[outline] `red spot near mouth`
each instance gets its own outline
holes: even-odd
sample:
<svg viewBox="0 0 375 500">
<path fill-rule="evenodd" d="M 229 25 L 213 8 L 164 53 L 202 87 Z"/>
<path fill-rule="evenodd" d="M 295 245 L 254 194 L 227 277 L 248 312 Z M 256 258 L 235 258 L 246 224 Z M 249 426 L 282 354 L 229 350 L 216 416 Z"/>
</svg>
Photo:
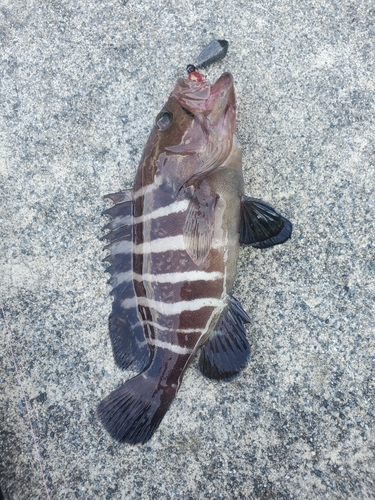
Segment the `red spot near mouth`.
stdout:
<svg viewBox="0 0 375 500">
<path fill-rule="evenodd" d="M 189 72 L 188 78 L 189 80 L 197 82 L 201 82 L 203 81 L 203 77 L 202 76 L 199 72 L 195 71 L 194 71 L 190 73 Z"/>
</svg>

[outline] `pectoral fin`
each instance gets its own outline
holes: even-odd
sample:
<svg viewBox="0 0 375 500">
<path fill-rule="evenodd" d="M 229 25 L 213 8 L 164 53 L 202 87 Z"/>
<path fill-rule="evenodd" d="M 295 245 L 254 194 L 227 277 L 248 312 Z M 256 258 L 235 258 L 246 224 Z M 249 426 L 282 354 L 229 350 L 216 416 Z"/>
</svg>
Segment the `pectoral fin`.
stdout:
<svg viewBox="0 0 375 500">
<path fill-rule="evenodd" d="M 243 196 L 241 202 L 240 233 L 240 243 L 250 244 L 256 248 L 267 248 L 277 244 L 283 243 L 291 237 L 292 230 L 292 226 L 291 222 L 280 214 L 268 204 L 258 199 Z"/>
<path fill-rule="evenodd" d="M 215 209 L 218 196 L 213 193 L 207 181 L 203 180 L 195 190 L 190 200 L 184 227 L 183 235 L 186 250 L 194 262 L 199 265 L 203 262 L 211 248 L 214 231 L 215 221 Z"/>
<path fill-rule="evenodd" d="M 207 343 L 202 347 L 199 362 L 199 367 L 203 374 L 209 378 L 214 379 L 229 379 L 236 375 L 243 369 L 247 362 L 250 355 L 250 346 L 247 340 L 244 324 L 249 323 L 250 319 L 237 300 L 233 297 L 229 296 L 228 304 L 221 315 Z"/>
</svg>

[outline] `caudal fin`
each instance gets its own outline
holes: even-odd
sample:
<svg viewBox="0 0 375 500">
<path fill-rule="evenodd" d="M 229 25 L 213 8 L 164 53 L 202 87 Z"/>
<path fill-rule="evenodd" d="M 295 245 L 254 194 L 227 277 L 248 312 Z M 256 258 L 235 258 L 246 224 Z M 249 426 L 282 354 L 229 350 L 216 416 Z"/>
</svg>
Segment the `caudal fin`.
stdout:
<svg viewBox="0 0 375 500">
<path fill-rule="evenodd" d="M 175 397 L 177 388 L 172 386 L 160 386 L 157 379 L 147 376 L 146 373 L 141 373 L 118 388 L 102 400 L 98 407 L 98 414 L 102 423 L 105 428 L 113 438 L 120 442 L 125 442 L 131 444 L 145 443 L 150 439 L 160 424 Z"/>
</svg>

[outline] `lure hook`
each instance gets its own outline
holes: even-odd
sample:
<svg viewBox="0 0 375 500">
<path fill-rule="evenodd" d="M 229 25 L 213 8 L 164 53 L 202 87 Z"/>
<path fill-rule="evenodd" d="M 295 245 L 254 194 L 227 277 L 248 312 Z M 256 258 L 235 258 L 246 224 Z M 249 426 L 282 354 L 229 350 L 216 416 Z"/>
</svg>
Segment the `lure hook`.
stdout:
<svg viewBox="0 0 375 500">
<path fill-rule="evenodd" d="M 196 60 L 195 65 L 191 64 L 187 65 L 186 69 L 188 73 L 188 78 L 193 81 L 202 81 L 202 76 L 197 70 L 201 68 L 204 68 L 222 59 L 226 56 L 228 49 L 229 43 L 225 40 L 214 40 L 208 44 L 199 55 Z"/>
</svg>

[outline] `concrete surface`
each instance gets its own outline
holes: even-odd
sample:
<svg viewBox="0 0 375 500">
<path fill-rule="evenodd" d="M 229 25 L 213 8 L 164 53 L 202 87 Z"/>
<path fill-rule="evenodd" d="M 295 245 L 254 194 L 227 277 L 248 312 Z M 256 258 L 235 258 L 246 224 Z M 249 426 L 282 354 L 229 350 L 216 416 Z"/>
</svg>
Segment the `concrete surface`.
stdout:
<svg viewBox="0 0 375 500">
<path fill-rule="evenodd" d="M 375 181 L 374 169 L 375 7 L 374 1 L 294 0 L 252 2 L 229 0 L 208 0 L 204 2 L 99 0 L 1 0 L 1 134 L 0 138 L 1 268 L 1 297 L 9 326 L 9 333 L 27 399 L 50 499 L 63 499 L 350 499 L 375 499 L 374 420 L 374 276 L 375 272 L 374 225 Z M 154 117 L 186 66 L 212 38 L 226 38 L 230 43 L 228 58 L 206 71 L 212 81 L 226 69 L 234 74 L 238 103 L 238 135 L 244 149 L 244 171 L 248 194 L 269 201 L 294 222 L 293 239 L 285 245 L 265 251 L 242 248 L 235 294 L 254 321 L 248 332 L 253 351 L 251 362 L 239 378 L 227 384 L 205 380 L 194 365 L 189 369 L 179 395 L 154 438 L 144 448 L 118 445 L 104 432 L 94 413 L 100 398 L 132 374 L 115 368 L 106 328 L 111 301 L 104 271 L 101 237 L 103 195 L 130 186 Z M 8 337 L 2 317 L 0 358 L 1 452 L 0 482 L 8 499 L 47 499 L 23 397 L 8 345 Z"/>
</svg>

